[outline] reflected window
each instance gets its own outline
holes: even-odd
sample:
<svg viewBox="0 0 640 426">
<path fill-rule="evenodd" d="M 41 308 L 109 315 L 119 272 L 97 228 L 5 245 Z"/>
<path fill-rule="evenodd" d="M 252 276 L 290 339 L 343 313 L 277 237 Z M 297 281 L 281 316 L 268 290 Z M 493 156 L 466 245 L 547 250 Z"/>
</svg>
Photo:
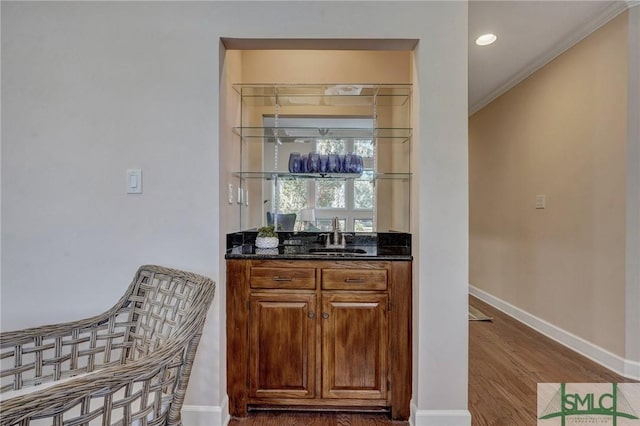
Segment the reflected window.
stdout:
<svg viewBox="0 0 640 426">
<path fill-rule="evenodd" d="M 373 210 L 375 195 L 373 180 L 373 171 L 369 170 L 365 170 L 362 174 L 361 178 L 355 180 L 353 184 L 354 186 L 354 209 Z"/>
<path fill-rule="evenodd" d="M 353 152 L 358 155 L 362 156 L 364 158 L 373 158 L 375 153 L 374 145 L 372 139 L 359 139 L 354 141 L 354 145 Z"/>
<path fill-rule="evenodd" d="M 346 151 L 346 141 L 339 139 L 324 139 L 316 141 L 316 151 L 321 154 L 344 154 Z"/>
<path fill-rule="evenodd" d="M 354 231 L 357 232 L 373 232 L 373 220 L 371 219 L 355 219 L 354 224 Z"/>
<path fill-rule="evenodd" d="M 325 231 L 331 231 L 332 229 L 332 219 L 317 219 L 316 221 L 316 225 L 320 230 Z M 342 218 L 341 220 L 339 217 L 339 225 L 341 230 L 344 230 L 346 225 L 346 219 Z"/>
<path fill-rule="evenodd" d="M 340 180 L 319 180 L 315 182 L 316 200 L 316 208 L 323 209 L 342 209 L 346 208 L 346 181 Z"/>
<path fill-rule="evenodd" d="M 307 182 L 300 180 L 286 179 L 288 180 L 279 180 L 278 184 L 279 198 L 279 207 L 278 211 L 281 213 L 296 213 L 299 217 L 301 210 L 307 207 L 308 201 L 308 197 Z"/>
<path fill-rule="evenodd" d="M 341 230 L 361 232 L 372 232 L 374 228 L 374 211 L 376 204 L 376 192 L 374 183 L 375 145 L 373 138 L 373 120 L 368 118 L 320 117 L 293 117 L 279 116 L 278 126 L 293 134 L 302 133 L 310 133 L 310 137 L 291 138 L 278 146 L 278 164 L 269 164 L 275 157 L 276 143 L 265 144 L 264 161 L 264 170 L 286 171 L 288 155 L 294 151 L 306 156 L 309 152 L 316 152 L 321 155 L 353 153 L 362 157 L 364 172 L 357 178 L 346 178 L 332 179 L 319 177 L 315 179 L 279 179 L 277 191 L 278 204 L 270 208 L 281 213 L 296 213 L 300 219 L 302 209 L 314 209 L 316 221 L 315 225 L 322 230 L 331 229 L 332 217 L 339 217 Z M 274 127 L 275 123 L 272 117 L 264 117 L 265 127 Z M 320 129 L 322 134 L 321 138 L 311 137 L 310 129 Z M 352 134 L 355 128 L 359 137 L 344 137 L 345 133 Z M 295 229 L 301 229 L 299 218 Z"/>
</svg>

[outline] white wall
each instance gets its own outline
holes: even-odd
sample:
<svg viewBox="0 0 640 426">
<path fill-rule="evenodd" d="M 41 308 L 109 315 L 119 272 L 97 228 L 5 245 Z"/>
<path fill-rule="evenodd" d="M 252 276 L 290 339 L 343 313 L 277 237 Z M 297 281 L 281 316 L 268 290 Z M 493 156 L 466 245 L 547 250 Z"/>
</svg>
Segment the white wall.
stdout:
<svg viewBox="0 0 640 426">
<path fill-rule="evenodd" d="M 460 371 L 468 366 L 468 315 L 467 308 L 468 286 L 468 155 L 467 131 L 468 120 L 462 119 L 463 111 L 458 109 L 467 102 L 467 57 L 458 56 L 459 49 L 467 44 L 467 5 L 456 1 L 456 6 L 440 3 L 431 4 L 430 8 L 439 8 L 440 12 L 432 11 L 428 14 L 436 20 L 424 27 L 435 32 L 433 36 L 423 35 L 415 54 L 414 92 L 421 95 L 414 98 L 415 115 L 420 118 L 413 122 L 415 136 L 412 157 L 413 165 L 411 226 L 414 231 L 414 401 L 417 408 L 415 425 L 458 426 L 470 421 L 463 409 L 467 404 L 467 371 Z M 462 26 L 448 30 L 449 22 L 463 22 Z"/>
<path fill-rule="evenodd" d="M 638 118 L 640 114 L 640 3 L 635 1 L 635 5 L 629 9 L 628 58 L 628 68 L 627 72 L 628 80 L 627 142 L 626 209 L 626 257 L 625 261 L 626 271 L 626 312 L 625 321 L 626 337 L 625 358 L 630 361 L 625 365 L 625 374 L 629 377 L 640 378 L 640 261 L 640 201 L 640 122 Z"/>
<path fill-rule="evenodd" d="M 640 331 L 638 264 L 640 242 L 638 128 L 638 37 L 636 8 L 617 16 L 512 89 L 470 117 L 469 137 L 470 177 L 470 279 L 472 293 L 496 305 L 542 332 L 613 370 L 632 378 L 640 377 L 639 351 Z M 535 209 L 536 194 L 546 194 L 546 209 Z"/>
<path fill-rule="evenodd" d="M 2 2 L 2 329 L 10 329 L 77 318 L 105 310 L 123 292 L 138 264 L 158 263 L 203 273 L 224 284 L 223 235 L 233 223 L 220 207 L 225 198 L 222 163 L 232 160 L 221 139 L 219 86 L 221 77 L 220 37 L 257 38 L 419 38 L 416 52 L 418 93 L 414 157 L 420 166 L 414 177 L 414 217 L 418 218 L 415 287 L 414 424 L 470 424 L 467 408 L 467 331 L 466 308 L 467 268 L 467 89 L 467 6 L 465 2 L 281 2 Z M 222 424 L 225 415 L 224 350 L 224 291 L 219 291 L 209 316 L 186 403 L 194 409 L 188 424 Z M 144 194 L 125 195 L 125 169 L 143 168 Z"/>
<path fill-rule="evenodd" d="M 627 13 L 622 13 L 509 91 L 470 117 L 470 281 L 474 286 L 619 356 L 624 356 L 625 338 L 625 167 L 627 132 Z M 547 209 L 535 209 L 536 194 L 546 194 Z"/>
</svg>

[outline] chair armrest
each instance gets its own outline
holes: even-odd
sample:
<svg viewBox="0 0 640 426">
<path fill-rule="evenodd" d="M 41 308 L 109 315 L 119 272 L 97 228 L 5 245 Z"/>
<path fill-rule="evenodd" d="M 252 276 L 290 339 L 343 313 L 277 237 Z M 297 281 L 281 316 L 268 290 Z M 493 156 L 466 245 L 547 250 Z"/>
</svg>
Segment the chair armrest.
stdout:
<svg viewBox="0 0 640 426">
<path fill-rule="evenodd" d="M 1 380 L 0 391 L 3 395 L 0 425 L 28 425 L 31 419 L 50 419 L 45 424 L 93 424 L 101 417 L 100 424 L 136 424 L 141 421 L 150 426 L 181 426 L 181 409 L 206 315 L 215 294 L 215 283 L 204 276 L 154 265 L 143 265 L 139 269 L 126 292 L 113 308 L 101 315 L 78 321 L 14 331 L 0 334 Z"/>
<path fill-rule="evenodd" d="M 128 348 L 133 344 L 129 340 L 130 329 L 134 326 L 126 312 L 117 312 L 115 308 L 104 314 L 78 321 L 32 328 L 16 331 L 0 333 L 0 349 L 2 364 L 0 375 L 2 382 L 0 391 L 15 390 L 49 381 L 55 381 L 109 366 L 123 363 L 127 357 Z"/>
<path fill-rule="evenodd" d="M 28 424 L 30 420 L 43 419 L 50 419 L 49 424 L 55 424 L 54 419 L 81 423 L 100 420 L 108 417 L 108 424 L 114 423 L 117 419 L 111 418 L 114 412 L 122 413 L 124 424 L 132 424 L 144 417 L 156 420 L 167 416 L 183 363 L 184 352 L 184 343 L 176 341 L 159 350 L 139 359 L 125 364 L 109 367 L 38 390 L 36 385 L 30 393 L 3 400 L 0 421 L 1 425 Z"/>
</svg>

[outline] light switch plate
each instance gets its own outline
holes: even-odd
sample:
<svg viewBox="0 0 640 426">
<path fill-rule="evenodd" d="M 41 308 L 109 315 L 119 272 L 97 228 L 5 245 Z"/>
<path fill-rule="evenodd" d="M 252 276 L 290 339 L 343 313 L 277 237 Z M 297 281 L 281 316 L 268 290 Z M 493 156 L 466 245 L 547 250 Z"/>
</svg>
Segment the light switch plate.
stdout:
<svg viewBox="0 0 640 426">
<path fill-rule="evenodd" d="M 239 204 L 243 204 L 244 195 L 244 191 L 243 188 L 239 187 L 237 189 L 237 203 Z"/>
<path fill-rule="evenodd" d="M 142 194 L 142 174 L 141 169 L 128 169 L 126 173 L 126 186 L 128 194 Z"/>
<path fill-rule="evenodd" d="M 536 209 L 545 209 L 546 207 L 546 196 L 543 194 L 539 195 L 536 195 L 535 206 Z"/>
</svg>

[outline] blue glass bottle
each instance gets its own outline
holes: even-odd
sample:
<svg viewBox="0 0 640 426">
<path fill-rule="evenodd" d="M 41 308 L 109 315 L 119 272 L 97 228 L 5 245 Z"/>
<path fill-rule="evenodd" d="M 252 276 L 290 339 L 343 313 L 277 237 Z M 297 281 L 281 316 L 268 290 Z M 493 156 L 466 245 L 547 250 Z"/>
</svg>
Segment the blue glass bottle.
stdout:
<svg viewBox="0 0 640 426">
<path fill-rule="evenodd" d="M 289 156 L 288 168 L 290 173 L 297 173 L 301 172 L 300 168 L 301 164 L 301 157 L 300 153 L 296 152 L 292 152 Z"/>
<path fill-rule="evenodd" d="M 310 173 L 318 173 L 320 170 L 320 157 L 319 153 L 315 152 L 310 152 L 308 158 L 307 167 L 307 171 Z"/>
</svg>

